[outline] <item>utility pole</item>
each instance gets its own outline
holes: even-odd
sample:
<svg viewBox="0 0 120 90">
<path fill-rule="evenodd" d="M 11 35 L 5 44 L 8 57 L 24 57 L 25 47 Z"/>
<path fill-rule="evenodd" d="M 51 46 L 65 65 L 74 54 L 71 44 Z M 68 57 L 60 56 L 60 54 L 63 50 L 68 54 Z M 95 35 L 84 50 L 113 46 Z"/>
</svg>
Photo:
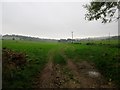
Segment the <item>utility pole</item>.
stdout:
<svg viewBox="0 0 120 90">
<path fill-rule="evenodd" d="M 110 43 L 110 31 L 109 33 L 109 45 Z"/>
<path fill-rule="evenodd" d="M 72 32 L 72 44 L 73 42 L 73 30 Z"/>
</svg>

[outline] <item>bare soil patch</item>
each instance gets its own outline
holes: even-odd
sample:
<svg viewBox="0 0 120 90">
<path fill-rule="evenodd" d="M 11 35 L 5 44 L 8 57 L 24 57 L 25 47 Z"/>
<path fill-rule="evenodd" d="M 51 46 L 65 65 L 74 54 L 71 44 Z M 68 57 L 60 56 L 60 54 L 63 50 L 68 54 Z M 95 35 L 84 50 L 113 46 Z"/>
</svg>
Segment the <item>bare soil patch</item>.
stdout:
<svg viewBox="0 0 120 90">
<path fill-rule="evenodd" d="M 95 67 L 94 64 L 91 63 L 86 61 L 81 61 L 81 62 L 76 64 L 71 61 L 73 60 L 68 60 L 68 66 L 72 71 L 74 75 L 75 78 L 76 76 L 76 78 L 79 82 L 80 89 L 81 88 L 113 88 L 114 87 L 112 83 L 113 82 L 107 82 L 105 79 Z"/>
<path fill-rule="evenodd" d="M 53 77 L 54 79 L 53 73 L 54 75 L 53 66 L 52 60 L 53 58 L 53 51 L 52 50 L 47 54 L 49 55 L 48 58 L 48 63 L 47 63 L 42 71 L 43 72 L 38 73 L 38 74 L 34 80 L 33 83 L 34 81 L 33 85 L 33 88 L 53 88 L 54 87 L 53 82 Z"/>
</svg>

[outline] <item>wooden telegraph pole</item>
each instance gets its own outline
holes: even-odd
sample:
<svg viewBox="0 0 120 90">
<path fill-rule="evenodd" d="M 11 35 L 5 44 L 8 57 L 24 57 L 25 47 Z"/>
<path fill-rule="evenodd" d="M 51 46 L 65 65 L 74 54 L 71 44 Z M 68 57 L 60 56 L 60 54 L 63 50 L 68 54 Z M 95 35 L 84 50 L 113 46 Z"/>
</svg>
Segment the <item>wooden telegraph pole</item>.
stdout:
<svg viewBox="0 0 120 90">
<path fill-rule="evenodd" d="M 109 45 L 110 43 L 110 31 L 109 33 Z"/>
<path fill-rule="evenodd" d="M 73 42 L 73 30 L 72 32 L 72 44 Z"/>
</svg>

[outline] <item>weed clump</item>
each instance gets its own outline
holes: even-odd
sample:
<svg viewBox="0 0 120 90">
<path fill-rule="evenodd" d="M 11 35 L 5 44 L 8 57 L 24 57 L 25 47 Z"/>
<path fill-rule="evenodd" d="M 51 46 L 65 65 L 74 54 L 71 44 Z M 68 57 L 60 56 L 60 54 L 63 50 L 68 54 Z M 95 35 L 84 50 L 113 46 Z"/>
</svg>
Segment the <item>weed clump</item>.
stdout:
<svg viewBox="0 0 120 90">
<path fill-rule="evenodd" d="M 86 43 L 86 45 L 95 45 L 95 43 Z"/>
<path fill-rule="evenodd" d="M 7 86 L 9 86 L 8 83 L 10 80 L 15 80 L 17 76 L 16 77 L 16 73 L 15 75 L 16 71 L 23 69 L 27 62 L 26 58 L 26 54 L 22 53 L 18 53 L 13 51 L 6 48 L 3 48 L 2 51 L 2 59 L 3 73 L 2 72 L 3 76 L 2 78 L 3 80 L 3 88 Z"/>
<path fill-rule="evenodd" d="M 63 56 L 59 54 L 56 54 L 54 57 L 54 62 L 55 64 L 59 64 L 63 65 L 67 63 L 66 62 Z"/>
</svg>

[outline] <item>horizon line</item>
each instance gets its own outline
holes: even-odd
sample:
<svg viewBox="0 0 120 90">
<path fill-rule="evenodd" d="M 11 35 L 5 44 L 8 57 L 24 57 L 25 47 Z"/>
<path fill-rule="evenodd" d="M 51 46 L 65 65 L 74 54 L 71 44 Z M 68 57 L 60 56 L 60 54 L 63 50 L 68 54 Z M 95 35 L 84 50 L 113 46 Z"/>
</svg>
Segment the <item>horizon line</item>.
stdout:
<svg viewBox="0 0 120 90">
<path fill-rule="evenodd" d="M 72 38 L 72 37 L 70 38 L 71 37 L 63 38 L 55 38 L 43 37 L 36 36 L 28 35 L 16 34 L 0 34 L 1 36 L 10 35 L 14 35 L 23 36 L 36 38 L 43 39 L 53 39 L 57 40 L 61 39 L 72 39 Z M 77 37 L 73 38 L 74 39 L 85 39 L 92 38 L 96 38 L 109 37 L 109 35 L 107 36 L 103 35 L 105 36 L 94 36 L 82 37 Z M 110 37 L 115 36 L 120 36 L 118 35 L 110 35 Z"/>
</svg>

